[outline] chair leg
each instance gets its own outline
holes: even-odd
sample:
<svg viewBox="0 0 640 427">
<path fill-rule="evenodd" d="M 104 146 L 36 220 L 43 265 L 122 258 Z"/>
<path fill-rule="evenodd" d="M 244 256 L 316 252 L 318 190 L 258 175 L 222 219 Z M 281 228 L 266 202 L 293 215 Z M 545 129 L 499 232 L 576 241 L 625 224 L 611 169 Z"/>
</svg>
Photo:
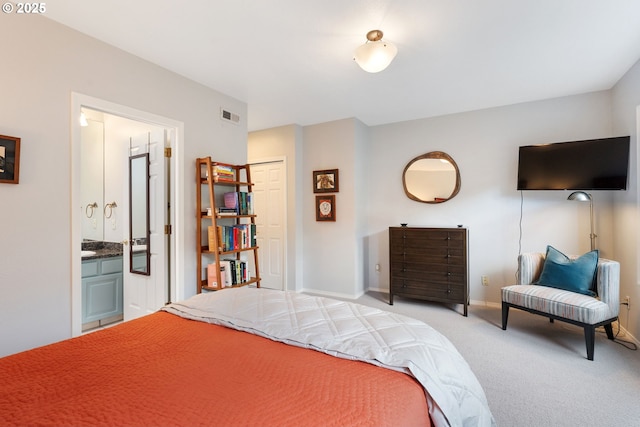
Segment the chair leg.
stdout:
<svg viewBox="0 0 640 427">
<path fill-rule="evenodd" d="M 606 332 L 607 338 L 610 340 L 614 340 L 615 337 L 614 336 L 613 332 L 612 323 L 610 323 L 603 326 Z"/>
<path fill-rule="evenodd" d="M 509 305 L 508 305 L 504 302 L 502 302 L 502 329 L 505 330 L 507 329 L 507 325 L 509 309 Z"/>
<path fill-rule="evenodd" d="M 594 358 L 595 333 L 595 325 L 584 325 L 584 331 L 587 353 L 587 359 L 593 362 Z"/>
</svg>

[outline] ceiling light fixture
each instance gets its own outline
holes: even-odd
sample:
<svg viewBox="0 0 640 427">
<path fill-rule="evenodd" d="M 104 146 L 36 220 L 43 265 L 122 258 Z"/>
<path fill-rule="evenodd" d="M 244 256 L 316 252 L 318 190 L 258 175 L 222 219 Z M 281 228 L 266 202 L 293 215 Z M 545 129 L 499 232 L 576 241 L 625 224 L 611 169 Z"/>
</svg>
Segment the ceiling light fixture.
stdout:
<svg viewBox="0 0 640 427">
<path fill-rule="evenodd" d="M 392 43 L 382 40 L 383 32 L 379 30 L 372 30 L 367 33 L 367 42 L 356 49 L 354 55 L 354 59 L 359 66 L 364 70 L 371 73 L 376 73 L 381 71 L 388 67 L 397 54 L 397 47 Z"/>
</svg>

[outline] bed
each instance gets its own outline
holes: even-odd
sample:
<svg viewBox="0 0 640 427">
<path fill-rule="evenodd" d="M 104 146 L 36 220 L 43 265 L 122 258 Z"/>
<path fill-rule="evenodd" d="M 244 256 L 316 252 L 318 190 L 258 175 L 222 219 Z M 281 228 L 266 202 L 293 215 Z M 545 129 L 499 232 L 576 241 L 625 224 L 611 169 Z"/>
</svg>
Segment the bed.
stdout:
<svg viewBox="0 0 640 427">
<path fill-rule="evenodd" d="M 365 306 L 332 299 L 272 290 L 244 287 L 197 295 L 183 302 L 172 304 L 153 314 L 103 330 L 13 355 L 0 359 L 0 425 L 101 426 L 317 426 L 495 426 L 481 386 L 462 357 L 446 338 L 420 321 Z"/>
</svg>

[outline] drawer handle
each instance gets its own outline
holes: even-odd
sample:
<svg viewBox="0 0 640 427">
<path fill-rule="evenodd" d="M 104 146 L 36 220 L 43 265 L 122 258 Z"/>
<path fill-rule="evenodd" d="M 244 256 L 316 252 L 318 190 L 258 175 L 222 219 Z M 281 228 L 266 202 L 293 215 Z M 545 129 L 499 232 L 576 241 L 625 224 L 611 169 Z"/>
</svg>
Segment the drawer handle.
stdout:
<svg viewBox="0 0 640 427">
<path fill-rule="evenodd" d="M 452 273 L 451 272 L 447 272 L 447 275 L 448 277 L 451 276 Z"/>
</svg>

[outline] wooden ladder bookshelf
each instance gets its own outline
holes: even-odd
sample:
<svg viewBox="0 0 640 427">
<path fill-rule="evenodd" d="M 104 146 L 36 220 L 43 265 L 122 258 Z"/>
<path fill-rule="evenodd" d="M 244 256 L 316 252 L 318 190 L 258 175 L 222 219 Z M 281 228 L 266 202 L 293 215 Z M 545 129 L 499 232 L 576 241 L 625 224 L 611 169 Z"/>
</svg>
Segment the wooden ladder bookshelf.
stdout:
<svg viewBox="0 0 640 427">
<path fill-rule="evenodd" d="M 197 253 L 197 293 L 220 290 L 229 287 L 235 287 L 253 284 L 260 288 L 260 280 L 258 256 L 258 248 L 255 237 L 255 215 L 252 208 L 252 184 L 249 165 L 235 165 L 212 161 L 210 157 L 196 158 L 196 201 L 197 229 L 196 233 Z M 237 204 L 235 212 L 219 212 L 225 209 L 224 197 L 226 193 L 236 193 Z M 244 255 L 253 256 L 253 270 L 246 274 L 249 269 L 249 259 L 242 259 Z M 215 279 L 210 283 L 208 277 L 209 268 L 214 268 Z M 225 270 L 221 272 L 221 266 L 228 268 L 231 266 L 231 274 Z M 235 262 L 236 269 L 232 269 Z"/>
</svg>

